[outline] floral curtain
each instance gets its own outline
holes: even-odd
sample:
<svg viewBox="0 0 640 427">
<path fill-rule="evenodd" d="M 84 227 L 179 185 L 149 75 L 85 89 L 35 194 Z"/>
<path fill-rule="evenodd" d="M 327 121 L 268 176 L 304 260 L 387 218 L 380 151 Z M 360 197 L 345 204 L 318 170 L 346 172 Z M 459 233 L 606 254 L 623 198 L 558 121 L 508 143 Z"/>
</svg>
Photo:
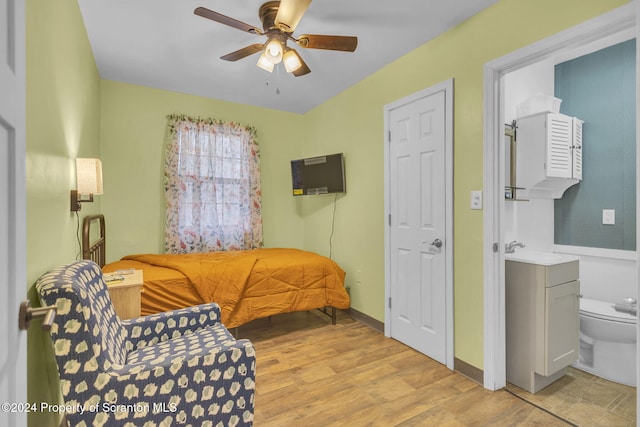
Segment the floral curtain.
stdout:
<svg viewBox="0 0 640 427">
<path fill-rule="evenodd" d="M 167 118 L 170 138 L 165 155 L 165 202 L 166 206 L 165 253 L 184 253 L 250 249 L 262 247 L 261 191 L 260 187 L 259 154 L 255 129 L 237 123 L 172 115 Z"/>
</svg>

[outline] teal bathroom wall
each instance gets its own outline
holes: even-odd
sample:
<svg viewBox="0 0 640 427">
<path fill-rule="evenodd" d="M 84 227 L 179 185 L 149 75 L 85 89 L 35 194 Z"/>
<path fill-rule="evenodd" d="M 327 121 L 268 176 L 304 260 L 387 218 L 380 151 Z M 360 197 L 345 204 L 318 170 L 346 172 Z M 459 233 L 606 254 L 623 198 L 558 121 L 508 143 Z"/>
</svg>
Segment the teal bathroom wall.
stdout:
<svg viewBox="0 0 640 427">
<path fill-rule="evenodd" d="M 630 40 L 572 60 L 558 64 L 555 68 L 555 96 L 562 99 L 561 112 L 584 120 L 583 133 L 583 180 L 566 191 L 561 199 L 555 201 L 555 244 L 626 250 L 636 250 L 636 134 L 635 107 L 636 40 Z M 602 225 L 602 209 L 615 209 L 615 225 Z"/>
</svg>

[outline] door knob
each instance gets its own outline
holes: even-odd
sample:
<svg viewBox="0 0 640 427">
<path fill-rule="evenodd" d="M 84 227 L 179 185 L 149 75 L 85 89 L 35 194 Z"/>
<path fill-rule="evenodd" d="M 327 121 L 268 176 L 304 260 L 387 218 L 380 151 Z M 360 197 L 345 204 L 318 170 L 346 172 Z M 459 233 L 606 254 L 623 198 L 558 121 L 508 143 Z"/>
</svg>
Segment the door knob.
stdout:
<svg viewBox="0 0 640 427">
<path fill-rule="evenodd" d="M 19 330 L 27 330 L 31 324 L 31 320 L 35 318 L 43 318 L 41 326 L 42 330 L 46 331 L 50 330 L 56 315 L 57 309 L 55 305 L 48 306 L 46 307 L 32 308 L 29 301 L 24 301 L 20 304 L 19 317 Z"/>
<path fill-rule="evenodd" d="M 429 243 L 431 246 L 435 246 L 437 248 L 441 248 L 443 244 L 443 243 L 440 239 L 436 238 L 433 242 Z M 428 242 L 423 242 L 426 243 Z"/>
</svg>

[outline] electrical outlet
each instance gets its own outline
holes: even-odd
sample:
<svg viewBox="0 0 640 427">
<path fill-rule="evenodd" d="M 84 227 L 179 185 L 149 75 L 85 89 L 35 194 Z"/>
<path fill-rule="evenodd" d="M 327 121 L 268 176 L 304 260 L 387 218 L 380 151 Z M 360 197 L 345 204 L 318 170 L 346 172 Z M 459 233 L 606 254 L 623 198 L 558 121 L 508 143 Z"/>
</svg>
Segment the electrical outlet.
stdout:
<svg viewBox="0 0 640 427">
<path fill-rule="evenodd" d="M 470 209 L 475 210 L 482 210 L 483 204 L 483 197 L 482 192 L 483 191 L 480 190 L 476 191 L 471 191 L 470 208 Z"/>
<path fill-rule="evenodd" d="M 615 225 L 615 210 L 613 209 L 603 209 L 602 214 L 602 224 L 605 225 Z"/>
</svg>

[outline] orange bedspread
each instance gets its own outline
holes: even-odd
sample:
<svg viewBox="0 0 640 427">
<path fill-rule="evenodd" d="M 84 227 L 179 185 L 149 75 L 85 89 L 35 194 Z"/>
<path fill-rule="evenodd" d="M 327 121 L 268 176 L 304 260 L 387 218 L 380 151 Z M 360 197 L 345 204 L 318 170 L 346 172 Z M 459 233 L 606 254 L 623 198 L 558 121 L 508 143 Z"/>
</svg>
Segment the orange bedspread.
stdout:
<svg viewBox="0 0 640 427">
<path fill-rule="evenodd" d="M 329 306 L 341 309 L 349 309 L 350 299 L 344 287 L 345 273 L 334 261 L 314 253 L 295 249 L 279 248 L 270 248 L 242 251 L 218 252 L 202 254 L 164 255 L 145 254 L 127 256 L 122 260 L 132 260 L 152 265 L 174 269 L 185 275 L 190 281 L 204 302 L 217 302 L 221 306 L 222 320 L 227 327 L 232 328 L 255 319 L 286 312 L 307 310 Z"/>
</svg>

